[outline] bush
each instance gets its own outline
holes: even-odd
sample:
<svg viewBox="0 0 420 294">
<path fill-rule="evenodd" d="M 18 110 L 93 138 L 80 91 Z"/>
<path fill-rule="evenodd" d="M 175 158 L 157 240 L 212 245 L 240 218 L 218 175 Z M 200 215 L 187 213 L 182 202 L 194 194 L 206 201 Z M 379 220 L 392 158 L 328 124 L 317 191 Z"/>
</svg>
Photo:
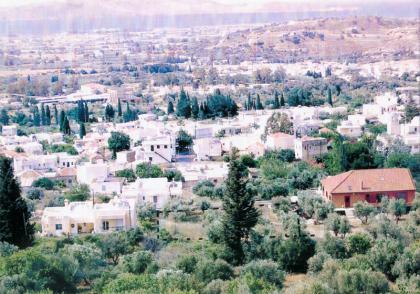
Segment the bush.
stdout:
<svg viewBox="0 0 420 294">
<path fill-rule="evenodd" d="M 241 271 L 241 276 L 247 275 L 247 273 L 251 274 L 254 278 L 263 280 L 266 282 L 276 285 L 277 288 L 282 288 L 285 276 L 285 272 L 280 269 L 278 264 L 272 261 L 268 260 L 257 260 L 249 263 L 244 266 Z"/>
<path fill-rule="evenodd" d="M 43 191 L 39 189 L 32 189 L 27 192 L 27 198 L 33 200 L 40 200 L 44 195 Z"/>
<path fill-rule="evenodd" d="M 19 248 L 17 246 L 10 244 L 6 242 L 1 242 L 0 240 L 0 257 L 6 257 L 11 255 L 15 252 L 17 252 Z"/>
<path fill-rule="evenodd" d="M 42 188 L 47 190 L 51 190 L 54 189 L 55 184 L 52 180 L 48 178 L 43 177 L 34 181 L 32 184 L 33 187 L 37 187 Z"/>
<path fill-rule="evenodd" d="M 233 269 L 225 260 L 218 259 L 214 261 L 207 260 L 199 262 L 196 269 L 195 274 L 198 279 L 199 280 L 204 283 L 208 283 L 212 281 L 217 279 L 226 280 L 230 279 L 233 275 Z"/>
<path fill-rule="evenodd" d="M 368 234 L 362 233 L 356 233 L 354 234 L 349 236 L 346 241 L 348 253 L 351 255 L 362 254 L 366 254 L 367 252 L 371 247 L 371 239 Z"/>
<path fill-rule="evenodd" d="M 136 173 L 137 177 L 142 178 L 156 178 L 163 177 L 163 172 L 160 168 L 160 167 L 156 165 L 152 165 L 147 163 L 141 163 L 136 166 Z"/>
<path fill-rule="evenodd" d="M 141 274 L 147 272 L 149 273 L 157 271 L 157 266 L 154 262 L 153 257 L 151 253 L 147 251 L 138 251 L 131 254 L 125 255 L 122 259 L 120 263 L 123 271 L 135 274 Z"/>
<path fill-rule="evenodd" d="M 185 255 L 178 260 L 176 264 L 176 268 L 186 273 L 192 273 L 195 271 L 198 261 L 198 259 L 193 255 Z"/>
<path fill-rule="evenodd" d="M 65 198 L 71 202 L 78 201 L 85 201 L 89 198 L 90 194 L 90 190 L 88 185 L 84 184 L 80 184 L 80 185 L 73 186 L 70 191 L 66 192 L 64 196 L 65 196 Z"/>
<path fill-rule="evenodd" d="M 132 169 L 123 169 L 125 170 L 116 171 L 116 176 L 119 177 L 125 178 L 127 181 L 128 182 L 134 182 L 136 179 L 137 178 L 136 175 Z"/>
</svg>

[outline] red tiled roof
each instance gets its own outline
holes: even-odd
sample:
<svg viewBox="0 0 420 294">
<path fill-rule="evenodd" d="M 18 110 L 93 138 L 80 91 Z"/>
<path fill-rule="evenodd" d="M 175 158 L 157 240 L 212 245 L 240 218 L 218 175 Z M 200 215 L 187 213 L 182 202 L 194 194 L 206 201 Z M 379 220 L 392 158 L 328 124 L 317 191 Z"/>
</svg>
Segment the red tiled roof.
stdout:
<svg viewBox="0 0 420 294">
<path fill-rule="evenodd" d="M 415 190 L 416 188 L 413 179 L 409 170 L 405 168 L 389 168 L 387 169 L 376 169 L 354 170 L 334 176 L 328 177 L 322 180 L 321 183 L 325 190 L 331 193 L 355 193 L 371 191 L 381 192 L 392 191 L 398 191 Z"/>
<path fill-rule="evenodd" d="M 59 176 L 63 177 L 76 176 L 77 172 L 76 173 L 76 168 L 66 167 L 65 167 L 61 169 L 57 172 Z"/>
</svg>

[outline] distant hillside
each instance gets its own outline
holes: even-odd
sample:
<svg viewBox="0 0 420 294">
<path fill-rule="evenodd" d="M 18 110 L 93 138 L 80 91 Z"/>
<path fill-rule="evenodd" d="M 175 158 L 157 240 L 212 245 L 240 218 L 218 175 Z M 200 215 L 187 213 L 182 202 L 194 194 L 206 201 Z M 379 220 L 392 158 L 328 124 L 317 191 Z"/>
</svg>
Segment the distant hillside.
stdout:
<svg viewBox="0 0 420 294">
<path fill-rule="evenodd" d="M 368 1 L 341 1 L 339 6 L 323 1 L 319 4 L 314 2 L 282 4 L 274 0 L 270 2 L 265 1 L 261 2 L 255 1 L 242 5 L 222 4 L 216 0 L 107 0 L 65 0 L 52 3 L 43 2 L 39 4 L 8 8 L 0 8 L 0 34 L 42 34 L 69 31 L 83 32 L 101 28 L 118 28 L 128 30 L 141 30 L 165 27 L 184 27 L 204 25 L 216 25 L 265 22 L 266 23 L 321 17 L 340 17 L 352 15 L 374 15 L 404 17 L 417 17 L 418 6 L 414 0 L 405 0 L 395 3 L 391 1 L 384 3 L 363 3 Z"/>
</svg>

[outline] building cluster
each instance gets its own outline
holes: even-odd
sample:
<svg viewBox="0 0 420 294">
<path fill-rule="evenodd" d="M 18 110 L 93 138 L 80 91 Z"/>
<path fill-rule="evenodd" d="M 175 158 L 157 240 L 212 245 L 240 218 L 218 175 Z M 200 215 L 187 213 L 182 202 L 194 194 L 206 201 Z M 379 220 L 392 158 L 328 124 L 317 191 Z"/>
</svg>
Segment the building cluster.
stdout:
<svg viewBox="0 0 420 294">
<path fill-rule="evenodd" d="M 300 106 L 273 110 L 243 111 L 237 117 L 202 121 L 186 120 L 182 121 L 149 113 L 140 115 L 137 120 L 125 123 L 118 123 L 101 121 L 90 124 L 90 132 L 83 137 L 75 139 L 73 146 L 78 154 L 71 155 L 65 152 L 53 153 L 47 152 L 44 145 L 63 145 L 65 140 L 60 133 L 39 133 L 26 136 L 18 135 L 16 125 L 4 126 L 0 138 L 2 154 L 13 159 L 14 171 L 24 190 L 30 189 L 34 182 L 42 178 L 62 181 L 69 187 L 78 184 L 86 184 L 90 189 L 91 201 L 66 203 L 64 207 L 44 208 L 41 221 L 43 234 L 49 235 L 72 234 L 124 230 L 136 226 L 136 212 L 139 207 L 150 205 L 162 211 L 171 199 L 188 196 L 185 192 L 200 181 L 207 180 L 217 184 L 222 183 L 228 173 L 228 164 L 223 161 L 223 155 L 237 149 L 241 155 L 250 155 L 257 158 L 272 150 L 293 150 L 296 159 L 313 164 L 330 150 L 331 140 L 318 135 L 329 131 L 324 127 L 331 121 L 330 117 L 334 115 L 346 116 L 348 110 L 344 107 L 318 106 Z M 329 201 L 333 201 L 337 208 L 351 208 L 355 202 L 363 200 L 372 203 L 378 203 L 383 196 L 403 198 L 409 203 L 413 200 L 415 187 L 409 171 L 405 169 L 352 171 L 324 179 L 321 184 L 323 197 Z M 410 152 L 417 153 L 420 147 L 420 116 L 408 121 L 404 120 L 404 95 L 386 93 L 375 98 L 373 103 L 364 105 L 338 125 L 336 131 L 350 140 L 358 140 L 364 133 L 368 124 L 385 124 L 388 131 L 378 137 L 383 148 L 393 140 L 399 139 L 410 148 Z M 179 171 L 182 175 L 182 181 L 169 181 L 166 177 L 150 178 L 139 178 L 132 182 L 117 176 L 118 172 L 127 169 L 135 170 L 138 164 L 158 165 L 165 171 Z M 80 91 L 65 97 L 75 102 L 81 99 L 93 102 L 104 100 L 115 105 L 118 101 L 118 94 L 98 84 L 83 84 Z M 108 148 L 108 140 L 113 132 L 122 132 L 130 137 L 130 149 L 118 152 L 115 159 L 111 159 L 111 152 Z M 285 114 L 292 124 L 286 132 L 267 131 L 267 122 L 274 112 Z M 178 153 L 177 136 L 182 129 L 192 136 L 193 142 L 188 155 Z M 108 203 L 102 203 L 98 200 L 103 194 L 112 198 Z"/>
</svg>

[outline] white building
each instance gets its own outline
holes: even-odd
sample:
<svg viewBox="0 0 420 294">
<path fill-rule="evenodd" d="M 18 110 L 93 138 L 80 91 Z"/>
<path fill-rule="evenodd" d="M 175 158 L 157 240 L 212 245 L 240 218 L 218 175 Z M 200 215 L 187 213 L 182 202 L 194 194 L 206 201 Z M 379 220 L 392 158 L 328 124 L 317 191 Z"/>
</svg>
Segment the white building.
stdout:
<svg viewBox="0 0 420 294">
<path fill-rule="evenodd" d="M 134 182 L 127 185 L 123 187 L 122 195 L 128 199 L 136 199 L 140 205 L 145 205 L 150 204 L 154 206 L 157 210 L 162 210 L 170 198 L 175 197 L 182 196 L 182 182 L 171 182 L 166 178 L 141 178 L 143 179 L 138 179 Z"/>
<path fill-rule="evenodd" d="M 136 152 L 136 161 L 145 162 L 149 162 L 153 164 L 169 163 L 172 162 L 176 154 L 175 137 L 168 135 L 166 136 L 145 139 L 141 144 L 141 146 L 133 148 Z"/>
<path fill-rule="evenodd" d="M 362 126 L 361 126 L 357 124 L 353 124 L 352 122 L 348 121 L 342 121 L 341 123 L 337 128 L 338 133 L 339 133 L 344 136 L 351 138 L 358 138 L 362 135 L 363 131 Z"/>
<path fill-rule="evenodd" d="M 193 149 L 197 157 L 197 160 L 208 160 L 219 157 L 222 155 L 222 144 L 220 140 L 215 138 L 205 138 L 201 139 L 195 139 L 194 142 Z"/>
<path fill-rule="evenodd" d="M 304 136 L 304 137 L 295 139 L 295 157 L 302 160 L 307 161 L 314 161 L 320 157 L 324 154 L 328 152 L 327 145 L 327 139 L 323 138 L 319 138 Z"/>
<path fill-rule="evenodd" d="M 64 207 L 45 207 L 41 220 L 42 232 L 43 235 L 51 235 L 55 236 L 66 235 L 77 235 L 83 233 L 103 233 L 113 231 L 127 230 L 136 227 L 137 223 L 136 218 L 136 203 L 135 199 L 127 199 L 114 197 L 109 203 L 94 204 L 90 201 L 82 202 L 75 202 L 69 203 L 66 201 Z"/>
<path fill-rule="evenodd" d="M 265 147 L 269 150 L 290 149 L 294 150 L 294 143 L 295 137 L 292 135 L 284 133 L 279 132 L 267 135 L 267 138 L 265 143 Z"/>
<path fill-rule="evenodd" d="M 82 165 L 77 166 L 77 179 L 78 183 L 83 184 L 91 185 L 93 183 L 104 182 L 108 177 L 109 176 L 107 164 L 102 162 L 94 164 L 89 162 L 87 162 Z"/>
<path fill-rule="evenodd" d="M 403 141 L 406 145 L 411 147 L 411 152 L 412 154 L 420 152 L 420 116 L 415 116 L 410 123 L 405 124 L 401 124 L 401 136 L 403 140 Z"/>
<path fill-rule="evenodd" d="M 6 125 L 2 127 L 2 136 L 16 136 L 17 134 L 17 126 L 15 125 L 10 125 L 8 126 Z"/>
</svg>

